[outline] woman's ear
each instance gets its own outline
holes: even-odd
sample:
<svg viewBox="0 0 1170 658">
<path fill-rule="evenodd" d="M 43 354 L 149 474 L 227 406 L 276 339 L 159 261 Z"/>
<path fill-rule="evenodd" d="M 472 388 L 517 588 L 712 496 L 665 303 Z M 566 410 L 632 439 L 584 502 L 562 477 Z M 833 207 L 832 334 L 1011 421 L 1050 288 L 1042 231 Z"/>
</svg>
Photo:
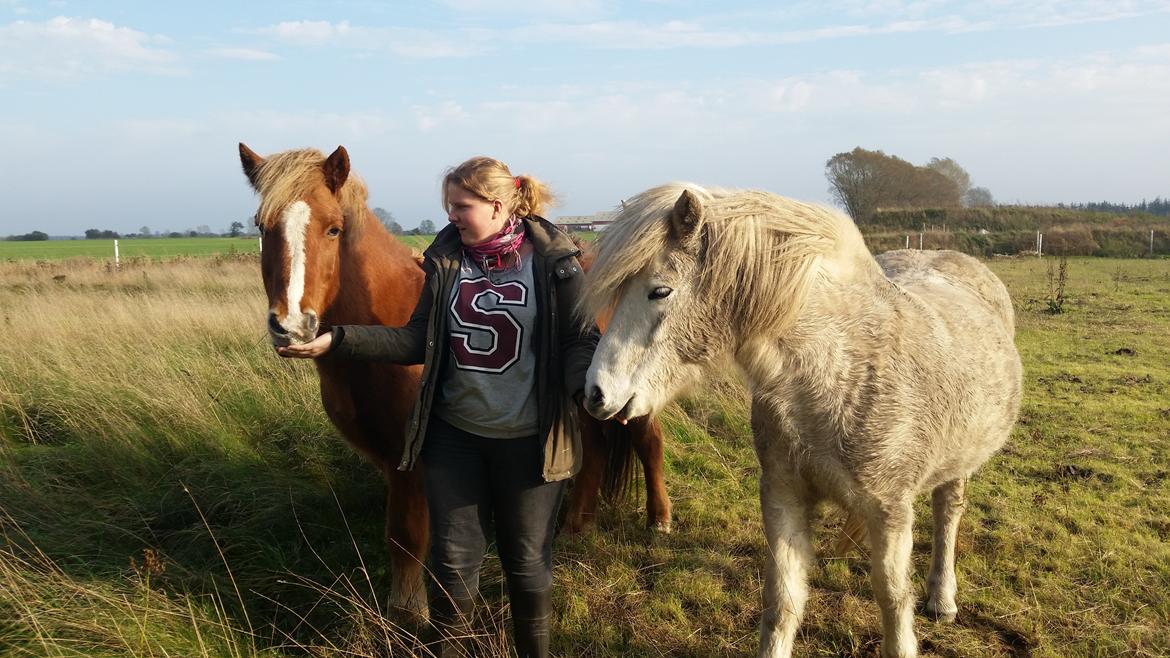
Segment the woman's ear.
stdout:
<svg viewBox="0 0 1170 658">
<path fill-rule="evenodd" d="M 493 201 L 493 221 L 502 213 L 503 207 L 502 201 L 497 199 Z"/>
</svg>

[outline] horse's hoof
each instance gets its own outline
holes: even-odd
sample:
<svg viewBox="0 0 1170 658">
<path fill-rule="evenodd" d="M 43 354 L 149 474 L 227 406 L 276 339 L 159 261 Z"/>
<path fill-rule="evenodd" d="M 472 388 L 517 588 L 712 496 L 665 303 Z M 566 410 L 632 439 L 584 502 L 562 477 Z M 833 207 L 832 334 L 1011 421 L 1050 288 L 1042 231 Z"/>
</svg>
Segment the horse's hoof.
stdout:
<svg viewBox="0 0 1170 658">
<path fill-rule="evenodd" d="M 929 603 L 925 607 L 925 611 L 928 617 L 937 622 L 942 623 L 953 623 L 957 616 L 957 609 L 943 610 L 937 609 Z"/>
<path fill-rule="evenodd" d="M 653 524 L 651 528 L 655 533 L 662 534 L 670 534 L 672 530 L 672 525 L 670 520 L 666 520 L 662 521 L 659 521 Z"/>
</svg>

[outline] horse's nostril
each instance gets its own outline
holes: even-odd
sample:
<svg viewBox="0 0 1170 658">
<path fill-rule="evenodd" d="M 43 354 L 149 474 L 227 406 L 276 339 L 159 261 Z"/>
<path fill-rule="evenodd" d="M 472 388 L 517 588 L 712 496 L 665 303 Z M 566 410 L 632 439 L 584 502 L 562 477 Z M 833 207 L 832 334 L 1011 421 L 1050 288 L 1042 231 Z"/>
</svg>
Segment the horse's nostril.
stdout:
<svg viewBox="0 0 1170 658">
<path fill-rule="evenodd" d="M 307 317 L 306 322 L 308 332 L 315 334 L 319 326 L 319 322 L 318 318 L 315 313 L 311 313 L 306 316 Z"/>
<path fill-rule="evenodd" d="M 599 406 L 604 403 L 605 397 L 599 386 L 594 386 L 589 390 L 588 399 L 591 405 L 595 406 Z"/>
<path fill-rule="evenodd" d="M 282 335 L 287 334 L 286 329 L 280 324 L 275 313 L 270 313 L 268 317 L 268 327 L 273 333 Z"/>
</svg>

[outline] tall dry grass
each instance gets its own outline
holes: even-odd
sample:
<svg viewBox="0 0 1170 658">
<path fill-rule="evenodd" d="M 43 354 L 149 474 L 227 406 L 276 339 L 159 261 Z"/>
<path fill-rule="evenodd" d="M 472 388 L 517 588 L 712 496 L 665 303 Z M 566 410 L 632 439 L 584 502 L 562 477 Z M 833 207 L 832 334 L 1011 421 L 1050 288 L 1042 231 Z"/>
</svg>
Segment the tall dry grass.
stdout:
<svg viewBox="0 0 1170 658">
<path fill-rule="evenodd" d="M 429 655 L 419 638 L 427 629 L 398 625 L 383 605 L 388 587 L 381 533 L 382 484 L 377 473 L 352 454 L 323 416 L 313 365 L 276 358 L 263 328 L 266 305 L 254 256 L 160 262 L 135 261 L 118 270 L 87 260 L 0 265 L 0 515 L 0 655 L 221 656 L 239 658 L 280 653 L 358 656 Z M 497 603 L 486 607 L 486 630 L 470 640 L 484 656 L 504 653 L 504 608 Z"/>
<path fill-rule="evenodd" d="M 385 612 L 389 586 L 379 475 L 342 442 L 321 412 L 312 365 L 275 358 L 264 337 L 264 302 L 255 260 L 226 258 L 156 264 L 130 262 L 118 273 L 96 263 L 0 264 L 0 573 L 0 656 L 425 656 L 412 629 Z M 970 503 L 959 532 L 959 619 L 954 625 L 915 621 L 924 658 L 980 656 L 1166 656 L 1170 648 L 1170 395 L 1170 260 L 1069 259 L 1064 314 L 1046 313 L 1045 261 L 1033 258 L 991 262 L 1014 296 L 1027 388 L 1020 422 L 1008 446 L 970 482 Z M 755 653 L 765 550 L 757 502 L 758 478 L 743 387 L 730 376 L 708 384 L 665 412 L 667 484 L 674 502 L 675 531 L 664 538 L 644 530 L 643 498 L 601 510 L 598 533 L 558 538 L 554 554 L 554 654 L 570 656 L 741 656 Z M 879 622 L 863 557 L 831 557 L 838 514 L 821 511 L 810 602 L 798 645 L 805 656 L 876 656 Z M 485 622 L 476 641 L 482 655 L 505 655 L 507 611 L 498 561 L 489 553 L 483 583 Z M 929 503 L 923 499 L 915 531 L 915 582 L 921 591 L 929 558 Z"/>
</svg>

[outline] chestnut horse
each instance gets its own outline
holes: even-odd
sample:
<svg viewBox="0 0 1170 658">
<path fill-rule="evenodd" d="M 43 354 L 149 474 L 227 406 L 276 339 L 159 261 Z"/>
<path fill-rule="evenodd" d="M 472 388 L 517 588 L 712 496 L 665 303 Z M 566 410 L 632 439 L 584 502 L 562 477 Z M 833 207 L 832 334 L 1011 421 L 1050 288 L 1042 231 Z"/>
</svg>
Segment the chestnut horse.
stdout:
<svg viewBox="0 0 1170 658">
<path fill-rule="evenodd" d="M 268 300 L 267 330 L 274 345 L 307 342 L 332 324 L 405 325 L 422 289 L 424 274 L 415 255 L 384 228 L 367 206 L 367 188 L 359 177 L 351 173 L 348 152 L 340 146 L 328 157 L 313 149 L 287 151 L 264 158 L 241 143 L 238 148 L 244 172 L 261 199 L 255 220 L 262 233 L 261 271 Z M 400 471 L 396 468 L 403 449 L 403 433 L 416 395 L 421 367 L 335 360 L 315 359 L 320 381 L 322 403 L 330 420 L 353 446 L 382 472 L 388 484 L 385 534 L 390 547 L 393 605 L 419 615 L 426 613 L 422 566 L 428 538 L 428 520 L 420 470 Z M 609 430 L 586 413 L 581 413 L 584 463 L 571 495 L 566 523 L 570 533 L 584 529 L 594 518 L 599 490 L 607 476 L 611 484 L 623 482 L 620 467 L 628 468 L 631 445 L 643 462 L 647 485 L 647 524 L 658 531 L 670 530 L 670 507 L 662 477 L 662 433 L 657 423 L 643 418 L 631 420 L 629 427 Z"/>
</svg>

